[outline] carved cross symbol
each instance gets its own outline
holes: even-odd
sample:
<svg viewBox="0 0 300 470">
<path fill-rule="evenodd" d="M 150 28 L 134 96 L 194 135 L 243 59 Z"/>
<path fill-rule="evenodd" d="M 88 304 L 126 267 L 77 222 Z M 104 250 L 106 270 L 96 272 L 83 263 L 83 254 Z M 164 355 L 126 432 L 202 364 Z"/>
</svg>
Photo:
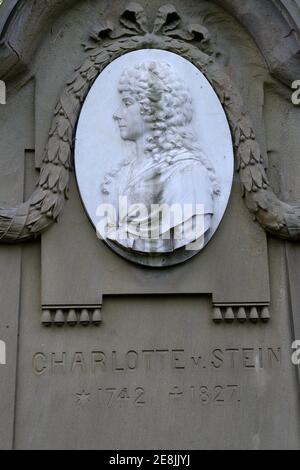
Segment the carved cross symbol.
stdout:
<svg viewBox="0 0 300 470">
<path fill-rule="evenodd" d="M 178 386 L 174 386 L 171 392 L 169 392 L 170 397 L 174 398 L 178 398 L 183 396 L 183 390 L 182 392 Z"/>
</svg>

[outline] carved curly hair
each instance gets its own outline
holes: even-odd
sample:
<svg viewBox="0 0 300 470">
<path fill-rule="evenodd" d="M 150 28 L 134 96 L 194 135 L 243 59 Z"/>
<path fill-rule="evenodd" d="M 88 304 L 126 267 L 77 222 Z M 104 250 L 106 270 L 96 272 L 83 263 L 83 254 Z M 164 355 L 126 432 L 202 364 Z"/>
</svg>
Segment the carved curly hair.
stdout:
<svg viewBox="0 0 300 470">
<path fill-rule="evenodd" d="M 193 113 L 192 95 L 182 79 L 177 75 L 169 63 L 152 61 L 138 64 L 124 71 L 119 82 L 119 92 L 128 94 L 139 103 L 141 114 L 145 122 L 149 123 L 152 132 L 146 143 L 144 151 L 158 161 L 166 159 L 171 165 L 173 156 L 178 154 L 179 150 L 186 149 L 199 159 L 208 172 L 212 185 L 214 195 L 220 195 L 220 189 L 213 165 L 204 154 L 192 130 L 187 127 L 192 123 Z"/>
</svg>

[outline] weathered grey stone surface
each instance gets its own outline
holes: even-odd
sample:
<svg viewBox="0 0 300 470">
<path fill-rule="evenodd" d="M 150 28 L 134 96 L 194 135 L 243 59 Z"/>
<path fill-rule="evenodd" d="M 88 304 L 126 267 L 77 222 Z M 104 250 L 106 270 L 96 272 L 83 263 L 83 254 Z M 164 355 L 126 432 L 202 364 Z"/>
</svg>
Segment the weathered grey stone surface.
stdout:
<svg viewBox="0 0 300 470">
<path fill-rule="evenodd" d="M 105 300 L 103 308 L 103 324 L 100 328 L 90 327 L 80 329 L 60 328 L 42 329 L 39 325 L 40 306 L 38 297 L 33 296 L 23 304 L 21 329 L 18 392 L 16 418 L 16 448 L 132 448 L 136 449 L 167 448 L 202 449 L 231 448 L 254 449 L 299 448 L 299 405 L 295 372 L 290 360 L 290 336 L 289 325 L 285 316 L 288 300 L 285 295 L 272 306 L 272 324 L 243 324 L 215 326 L 210 319 L 211 304 L 206 296 L 143 296 L 111 296 Z M 32 290 L 30 280 L 38 273 L 39 261 L 38 250 L 26 246 L 26 290 Z M 285 276 L 280 261 L 272 264 L 275 279 L 274 290 L 278 291 Z M 274 251 L 279 258 L 283 248 L 275 246 Z M 88 394 L 87 401 L 79 402 L 79 395 Z M 285 430 L 282 434 L 282 422 Z"/>
<path fill-rule="evenodd" d="M 18 246 L 5 247 L 1 245 L 0 250 L 1 267 L 0 277 L 1 318 L 0 323 L 0 338 L 6 342 L 7 354 L 7 365 L 1 366 L 0 373 L 0 412 L 1 416 L 0 423 L 0 447 L 4 449 L 13 447 L 13 439 L 15 398 L 17 378 L 16 371 L 18 351 L 19 317 L 22 268 L 22 248 Z M 24 183 L 25 163 L 25 149 L 33 148 L 33 88 L 32 83 L 28 83 L 19 93 L 10 98 L 6 106 L 1 106 L 0 125 L 1 154 L 0 187 L 1 200 L 10 205 L 16 203 L 26 197 Z"/>
<path fill-rule="evenodd" d="M 201 254 L 181 266 L 161 271 L 137 267 L 120 258 L 97 240 L 81 204 L 75 180 L 72 174 L 70 197 L 59 219 L 42 237 L 26 245 L 0 246 L 0 338 L 7 342 L 7 366 L 0 366 L 0 448 L 119 448 L 300 449 L 299 368 L 291 363 L 291 343 L 299 338 L 299 246 L 271 238 L 252 218 L 239 194 L 239 181 L 236 176 L 229 207 L 216 236 Z M 0 53 L 0 79 L 7 77 L 8 103 L 0 108 L 0 205 L 11 206 L 28 198 L 33 188 L 56 103 L 75 67 L 83 62 L 85 54 L 81 44 L 106 15 L 115 21 L 128 2 L 80 1 L 15 2 L 8 0 L 0 9 L 0 17 L 15 9 L 3 31 Z M 218 60 L 242 96 L 253 123 L 273 188 L 282 200 L 300 200 L 299 127 L 299 109 L 290 104 L 290 81 L 300 79 L 299 58 L 299 11 L 297 2 L 264 0 L 187 2 L 174 1 L 177 10 L 195 22 L 202 15 L 220 54 Z M 102 305 L 102 325 L 46 327 L 41 324 L 42 307 L 98 306 Z M 213 305 L 268 304 L 270 300 L 271 322 L 213 323 L 212 318 Z M 150 3 L 140 0 L 152 19 L 163 2 L 156 0 Z M 266 28 L 266 16 L 272 28 Z"/>
<path fill-rule="evenodd" d="M 62 220 L 42 236 L 42 304 L 47 306 L 64 305 L 97 305 L 102 295 L 147 294 L 171 294 L 175 292 L 185 294 L 210 294 L 213 302 L 223 304 L 264 303 L 268 304 L 270 299 L 266 236 L 260 227 L 254 224 L 241 198 L 238 188 L 233 191 L 230 203 L 219 229 L 204 251 L 188 262 L 176 267 L 166 268 L 144 268 L 122 259 L 96 237 L 94 229 L 88 221 L 84 211 L 74 182 L 71 186 L 70 197 Z M 64 240 L 69 240 L 65 245 Z"/>
</svg>

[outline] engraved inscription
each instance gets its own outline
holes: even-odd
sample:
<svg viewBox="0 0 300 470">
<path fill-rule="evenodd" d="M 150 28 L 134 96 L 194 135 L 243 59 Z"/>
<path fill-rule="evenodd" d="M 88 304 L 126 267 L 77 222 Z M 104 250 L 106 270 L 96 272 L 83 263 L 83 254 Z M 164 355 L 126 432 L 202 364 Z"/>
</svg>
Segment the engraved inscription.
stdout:
<svg viewBox="0 0 300 470">
<path fill-rule="evenodd" d="M 164 406 L 185 406 L 202 407 L 239 406 L 240 403 L 250 399 L 255 390 L 243 385 L 248 376 L 265 370 L 277 372 L 286 360 L 290 361 L 290 352 L 277 345 L 267 345 L 263 347 L 247 345 L 241 346 L 218 346 L 205 350 L 190 350 L 177 344 L 172 347 L 157 347 L 137 348 L 129 347 L 125 350 L 101 350 L 95 347 L 88 351 L 39 351 L 33 354 L 32 361 L 33 373 L 38 377 L 65 377 L 69 375 L 78 381 L 78 389 L 74 390 L 73 397 L 75 405 L 89 409 L 96 406 L 113 410 L 126 407 L 141 408 L 159 400 Z M 166 382 L 165 377 L 171 379 L 172 383 Z"/>
<path fill-rule="evenodd" d="M 211 385 L 203 384 L 196 384 L 184 386 L 176 385 L 169 389 L 163 384 L 160 395 L 160 400 L 163 401 L 169 399 L 170 403 L 189 403 L 193 405 L 218 405 L 237 404 L 241 402 L 242 393 L 240 385 L 236 384 L 221 384 Z M 80 392 L 74 394 L 77 405 L 87 405 L 90 403 L 97 404 L 101 406 L 109 408 L 127 406 L 143 407 L 149 402 L 148 397 L 155 398 L 158 394 L 152 389 L 151 391 L 147 390 L 145 386 L 126 386 L 120 387 L 102 386 L 97 388 L 94 392 L 88 392 L 84 389 Z"/>
<path fill-rule="evenodd" d="M 79 392 L 74 394 L 75 400 L 76 405 L 87 405 L 91 403 L 96 403 L 102 406 L 110 408 L 116 406 L 122 406 L 126 404 L 132 405 L 138 407 L 146 405 L 146 395 L 145 388 L 140 386 L 136 387 L 99 387 L 96 392 L 86 392 L 84 388 L 81 392 Z"/>
<path fill-rule="evenodd" d="M 169 370 L 191 372 L 204 369 L 221 370 L 225 369 L 251 370 L 279 368 L 282 362 L 282 347 L 274 346 L 261 348 L 248 346 L 244 347 L 213 348 L 209 351 L 191 353 L 182 348 L 130 349 L 124 353 L 116 350 L 108 351 L 103 351 L 95 349 L 89 352 L 77 351 L 36 352 L 33 356 L 32 361 L 33 373 L 40 376 L 45 374 L 54 375 L 64 373 L 76 374 L 87 373 L 93 376 L 111 372 L 118 374 L 134 373 L 138 371 L 151 371 L 156 372 Z"/>
<path fill-rule="evenodd" d="M 204 405 L 209 404 L 218 404 L 235 403 L 239 403 L 241 400 L 240 385 L 217 385 L 213 386 L 207 385 L 191 385 L 188 387 L 184 387 L 174 386 L 169 393 L 169 397 L 172 399 L 189 399 L 194 403 L 199 403 Z"/>
<path fill-rule="evenodd" d="M 127 402 L 137 406 L 142 406 L 146 404 L 145 397 L 145 389 L 142 387 L 137 387 L 131 391 L 128 387 L 121 388 L 109 387 L 107 388 L 98 388 L 98 402 L 103 405 L 106 405 L 107 407 L 111 407 L 119 403 L 120 404 Z"/>
<path fill-rule="evenodd" d="M 226 385 L 216 385 L 212 387 L 206 385 L 198 386 L 190 385 L 190 395 L 193 401 L 197 401 L 203 404 L 211 404 L 240 403 L 241 399 L 240 385 L 232 385 L 228 384 Z"/>
</svg>

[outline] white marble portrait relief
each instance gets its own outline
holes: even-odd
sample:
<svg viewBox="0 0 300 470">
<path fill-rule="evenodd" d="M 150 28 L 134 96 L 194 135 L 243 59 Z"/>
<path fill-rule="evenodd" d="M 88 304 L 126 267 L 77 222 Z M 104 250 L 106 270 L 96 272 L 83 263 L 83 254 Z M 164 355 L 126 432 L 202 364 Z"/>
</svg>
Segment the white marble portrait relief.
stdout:
<svg viewBox="0 0 300 470">
<path fill-rule="evenodd" d="M 159 260 L 153 265 L 159 265 L 161 257 L 168 257 L 168 264 L 173 264 L 171 258 L 173 253 L 178 263 L 178 253 L 185 251 L 181 259 L 188 258 L 203 248 L 212 236 L 223 215 L 231 189 L 233 158 L 230 134 L 225 115 L 211 87 L 199 71 L 185 59 L 168 52 L 151 50 L 129 53 L 113 62 L 120 62 L 114 73 L 112 64 L 107 68 L 106 87 L 107 91 L 101 105 L 99 97 L 90 101 L 90 111 L 88 111 L 89 94 L 80 117 L 76 139 L 75 158 L 77 179 L 83 202 L 99 236 L 120 254 L 143 264 L 152 264 L 142 259 Z M 92 112 L 98 102 L 106 119 L 98 121 L 98 145 L 95 136 L 96 115 Z M 210 88 L 211 95 L 204 106 L 206 92 L 204 85 Z M 195 94 L 196 85 L 195 81 L 200 75 L 203 81 L 198 84 L 198 94 Z M 220 142 L 209 145 L 212 140 L 212 131 Z M 215 99 L 214 108 L 209 104 Z"/>
</svg>

